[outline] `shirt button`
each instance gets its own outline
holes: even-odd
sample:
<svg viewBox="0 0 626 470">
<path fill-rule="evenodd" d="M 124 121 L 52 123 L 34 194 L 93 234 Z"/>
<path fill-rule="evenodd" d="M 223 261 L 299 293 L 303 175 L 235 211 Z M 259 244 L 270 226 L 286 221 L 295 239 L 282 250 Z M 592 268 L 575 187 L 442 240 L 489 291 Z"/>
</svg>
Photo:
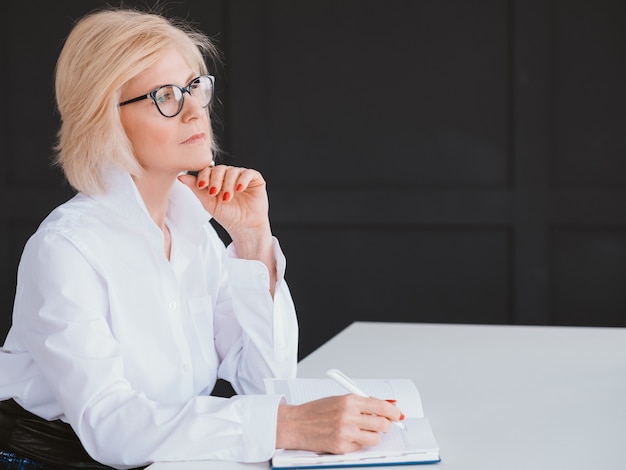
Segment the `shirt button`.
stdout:
<svg viewBox="0 0 626 470">
<path fill-rule="evenodd" d="M 191 365 L 189 363 L 185 363 L 184 365 L 183 363 L 182 370 L 185 372 L 189 372 L 191 369 Z"/>
<path fill-rule="evenodd" d="M 175 301 L 171 301 L 169 304 L 169 308 L 172 310 L 175 310 L 177 307 L 177 305 Z"/>
</svg>

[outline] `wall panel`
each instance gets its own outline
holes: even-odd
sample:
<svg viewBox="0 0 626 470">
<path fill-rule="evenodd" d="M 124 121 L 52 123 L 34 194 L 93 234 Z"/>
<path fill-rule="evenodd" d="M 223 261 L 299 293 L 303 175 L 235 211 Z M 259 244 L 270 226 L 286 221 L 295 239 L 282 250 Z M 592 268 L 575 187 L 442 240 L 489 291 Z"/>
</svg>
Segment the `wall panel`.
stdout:
<svg viewBox="0 0 626 470">
<path fill-rule="evenodd" d="M 285 227 L 278 230 L 282 247 L 289 253 L 287 273 L 287 281 L 295 299 L 302 333 L 301 352 L 308 353 L 318 344 L 319 338 L 329 338 L 357 318 L 362 321 L 445 322 L 474 323 L 507 323 L 511 299 L 509 279 L 511 237 L 506 230 L 490 228 L 463 229 L 458 227 L 360 227 L 352 224 L 348 227 Z"/>
<path fill-rule="evenodd" d="M 618 228 L 607 227 L 602 229 L 598 227 L 586 229 L 572 227 L 555 230 L 552 234 L 554 287 L 553 299 L 554 317 L 555 323 L 562 324 L 603 326 L 610 324 L 617 326 L 626 326 L 626 289 L 624 283 L 626 276 L 626 227 Z"/>
</svg>

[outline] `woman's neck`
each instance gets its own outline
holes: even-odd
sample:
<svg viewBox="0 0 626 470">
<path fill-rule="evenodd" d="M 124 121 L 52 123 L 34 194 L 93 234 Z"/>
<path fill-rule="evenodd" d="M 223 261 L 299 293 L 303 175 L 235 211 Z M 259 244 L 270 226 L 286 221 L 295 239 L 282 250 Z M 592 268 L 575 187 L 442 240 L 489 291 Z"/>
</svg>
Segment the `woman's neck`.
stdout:
<svg viewBox="0 0 626 470">
<path fill-rule="evenodd" d="M 165 254 L 168 260 L 170 256 L 171 246 L 171 238 L 169 230 L 166 224 L 166 218 L 170 191 L 175 181 L 175 177 L 171 178 L 163 178 L 159 179 L 143 175 L 139 177 L 132 177 L 143 200 L 149 214 L 155 224 L 163 232 Z"/>
</svg>

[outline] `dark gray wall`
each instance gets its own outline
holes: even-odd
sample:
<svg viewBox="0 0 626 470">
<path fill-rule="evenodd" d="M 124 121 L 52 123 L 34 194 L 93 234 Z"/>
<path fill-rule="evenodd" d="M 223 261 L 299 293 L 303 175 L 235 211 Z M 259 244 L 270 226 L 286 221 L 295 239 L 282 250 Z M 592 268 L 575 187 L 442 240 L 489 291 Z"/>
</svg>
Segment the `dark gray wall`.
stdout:
<svg viewBox="0 0 626 470">
<path fill-rule="evenodd" d="M 626 4 L 621 0 L 406 0 L 309 0 L 191 1 L 166 3 L 173 14 L 193 19 L 217 41 L 225 56 L 225 66 L 218 71 L 218 130 L 226 162 L 260 169 L 268 181 L 273 227 L 288 257 L 287 277 L 299 311 L 302 357 L 354 320 L 626 326 L 626 27 Z M 73 20 L 103 1 L 76 0 L 59 3 L 39 1 L 10 5 L 9 26 L 2 29 L 0 86 L 5 92 L 0 144 L 5 163 L 0 192 L 8 212 L 2 232 L 2 276 L 0 330 L 8 330 L 18 257 L 25 241 L 48 211 L 72 194 L 49 163 L 57 122 L 51 90 L 54 61 Z"/>
</svg>

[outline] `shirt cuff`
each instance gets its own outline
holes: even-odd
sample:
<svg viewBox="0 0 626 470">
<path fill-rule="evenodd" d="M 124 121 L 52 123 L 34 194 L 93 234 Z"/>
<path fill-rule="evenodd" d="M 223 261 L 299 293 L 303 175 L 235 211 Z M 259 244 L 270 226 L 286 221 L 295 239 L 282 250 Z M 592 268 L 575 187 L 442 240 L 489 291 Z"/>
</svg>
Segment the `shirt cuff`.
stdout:
<svg viewBox="0 0 626 470">
<path fill-rule="evenodd" d="M 226 250 L 226 264 L 231 282 L 235 282 L 248 288 L 258 284 L 260 280 L 264 282 L 264 286 L 269 289 L 269 274 L 266 266 L 262 261 L 238 258 L 234 243 L 230 243 Z M 286 260 L 279 243 L 276 237 L 272 237 L 274 256 L 276 261 L 277 281 L 276 288 L 280 287 L 285 275 L 286 267 Z"/>
<path fill-rule="evenodd" d="M 276 448 L 276 439 L 278 406 L 285 398 L 280 395 L 256 395 L 252 396 L 248 395 L 243 399 L 248 400 L 254 400 L 254 404 L 245 407 L 243 419 L 243 462 L 257 462 L 270 460 Z M 269 426 L 259 426 L 259 423 L 270 423 Z"/>
</svg>

